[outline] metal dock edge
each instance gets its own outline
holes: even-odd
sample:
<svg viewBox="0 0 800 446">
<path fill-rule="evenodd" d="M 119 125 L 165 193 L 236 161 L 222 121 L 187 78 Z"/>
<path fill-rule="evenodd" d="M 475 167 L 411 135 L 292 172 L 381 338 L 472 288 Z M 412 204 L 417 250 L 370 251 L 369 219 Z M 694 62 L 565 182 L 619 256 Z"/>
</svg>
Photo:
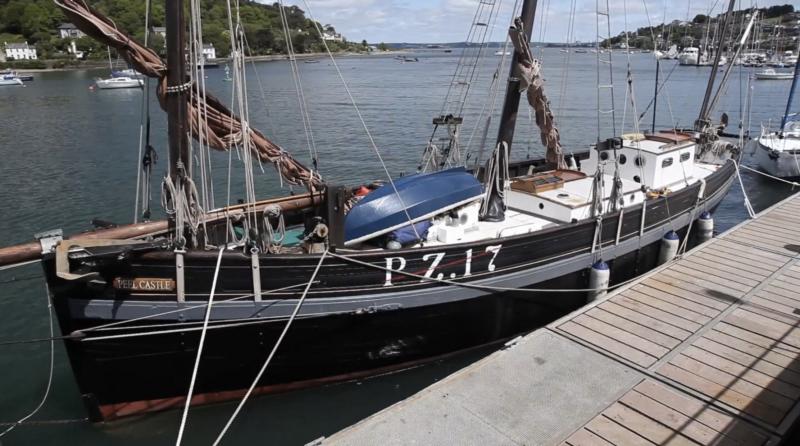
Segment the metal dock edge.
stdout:
<svg viewBox="0 0 800 446">
<path fill-rule="evenodd" d="M 783 440 L 800 415 L 800 229 L 800 195 L 794 195 L 689 252 L 679 260 L 656 269 L 628 285 L 528 335 L 398 403 L 316 443 L 329 445 L 392 444 L 626 445 L 631 444 L 777 444 Z"/>
</svg>

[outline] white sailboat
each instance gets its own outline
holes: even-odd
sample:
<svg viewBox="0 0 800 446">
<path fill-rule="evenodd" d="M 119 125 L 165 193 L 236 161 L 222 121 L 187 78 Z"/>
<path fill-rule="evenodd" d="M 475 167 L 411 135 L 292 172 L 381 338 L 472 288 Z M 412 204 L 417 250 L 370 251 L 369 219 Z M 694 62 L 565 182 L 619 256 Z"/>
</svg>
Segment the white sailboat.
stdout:
<svg viewBox="0 0 800 446">
<path fill-rule="evenodd" d="M 143 87 L 144 81 L 135 76 L 131 76 L 132 73 L 141 74 L 132 69 L 128 69 L 120 72 L 115 72 L 111 58 L 110 48 L 107 46 L 109 65 L 111 73 L 111 78 L 97 78 L 95 81 L 96 88 L 101 89 L 116 89 L 139 88 Z"/>
<path fill-rule="evenodd" d="M 114 77 L 106 79 L 96 79 L 95 83 L 98 89 L 114 89 L 137 88 L 141 88 L 143 85 L 143 79 L 136 79 L 128 77 Z"/>
<path fill-rule="evenodd" d="M 793 98 L 797 84 L 798 75 L 800 71 L 800 62 L 796 62 L 790 90 L 785 111 L 781 121 L 780 128 L 776 131 L 772 131 L 762 125 L 761 135 L 757 140 L 758 145 L 756 153 L 758 164 L 761 169 L 774 176 L 784 178 L 793 178 L 800 177 L 800 120 L 797 120 L 797 113 L 790 113 Z"/>
<path fill-rule="evenodd" d="M 794 77 L 793 73 L 789 72 L 783 72 L 777 71 L 771 68 L 769 68 L 763 71 L 755 73 L 755 78 L 761 80 L 790 80 Z"/>
</svg>

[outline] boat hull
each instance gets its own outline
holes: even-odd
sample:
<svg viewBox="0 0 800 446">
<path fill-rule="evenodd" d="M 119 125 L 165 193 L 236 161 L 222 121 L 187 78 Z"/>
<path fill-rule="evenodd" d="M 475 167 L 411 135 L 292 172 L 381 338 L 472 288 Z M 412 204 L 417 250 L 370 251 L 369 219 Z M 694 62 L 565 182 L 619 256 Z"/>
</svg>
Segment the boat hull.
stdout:
<svg viewBox="0 0 800 446">
<path fill-rule="evenodd" d="M 781 178 L 800 178 L 800 150 L 775 150 L 759 142 L 757 143 L 756 154 L 757 163 L 760 169 L 773 176 Z"/>
<path fill-rule="evenodd" d="M 22 80 L 18 78 L 14 78 L 2 79 L 0 77 L 0 86 L 20 86 L 24 85 Z"/>
<path fill-rule="evenodd" d="M 143 85 L 143 81 L 139 79 L 118 80 L 122 78 L 112 78 L 107 80 L 99 80 L 95 83 L 98 89 L 120 89 L 141 88 Z"/>
<path fill-rule="evenodd" d="M 673 228 L 684 234 L 687 226 L 704 210 L 713 210 L 723 198 L 732 180 L 733 166 L 730 162 L 708 177 L 704 195 L 698 204 L 699 183 L 650 203 L 645 213 L 645 230 L 641 232 L 641 208 L 609 215 L 603 225 L 601 254 L 590 252 L 595 229 L 593 221 L 475 244 L 365 253 L 338 252 L 325 261 L 298 316 L 258 387 L 262 391 L 277 391 L 386 372 L 480 345 L 495 343 L 536 328 L 557 315 L 586 304 L 586 292 L 542 292 L 508 291 L 514 289 L 587 289 L 589 266 L 600 256 L 612 265 L 612 283 L 627 280 L 656 266 L 660 237 Z M 56 279 L 52 258 L 44 263 L 62 333 L 83 332 L 84 338 L 65 341 L 70 362 L 92 420 L 106 420 L 146 411 L 162 410 L 183 404 L 196 354 L 202 319 L 216 260 L 216 252 L 199 252 L 186 255 L 187 302 L 177 303 L 174 293 L 131 293 L 126 296 L 86 284 Z M 250 256 L 224 254 L 215 304 L 200 366 L 193 404 L 238 398 L 251 383 L 298 302 L 302 288 L 319 261 L 319 256 L 263 256 L 260 261 L 263 290 L 298 287 L 261 298 L 223 302 L 252 291 Z M 102 278 L 110 280 L 112 276 L 161 277 L 174 271 L 174 254 L 161 251 L 137 257 Z M 398 273 L 388 274 L 380 266 L 436 277 L 448 277 L 459 283 L 432 283 Z M 90 328 L 157 314 L 161 316 L 136 323 L 130 330 L 111 327 L 99 332 Z M 441 262 L 432 269 L 430 257 L 442 251 Z M 143 331 L 179 330 L 142 336 Z M 355 261 L 376 265 L 369 268 Z"/>
</svg>

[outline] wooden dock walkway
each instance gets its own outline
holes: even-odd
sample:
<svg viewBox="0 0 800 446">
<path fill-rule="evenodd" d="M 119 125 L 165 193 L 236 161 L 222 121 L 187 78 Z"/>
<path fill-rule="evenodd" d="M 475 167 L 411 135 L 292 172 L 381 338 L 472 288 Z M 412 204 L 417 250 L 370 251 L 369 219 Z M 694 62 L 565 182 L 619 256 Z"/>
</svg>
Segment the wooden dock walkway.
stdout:
<svg viewBox="0 0 800 446">
<path fill-rule="evenodd" d="M 623 288 L 527 336 L 410 397 L 324 440 L 322 444 L 493 444 L 642 445 L 663 444 L 686 445 L 750 445 L 777 444 L 786 439 L 800 412 L 800 197 L 795 195 L 686 254 L 682 259 L 655 270 Z"/>
</svg>

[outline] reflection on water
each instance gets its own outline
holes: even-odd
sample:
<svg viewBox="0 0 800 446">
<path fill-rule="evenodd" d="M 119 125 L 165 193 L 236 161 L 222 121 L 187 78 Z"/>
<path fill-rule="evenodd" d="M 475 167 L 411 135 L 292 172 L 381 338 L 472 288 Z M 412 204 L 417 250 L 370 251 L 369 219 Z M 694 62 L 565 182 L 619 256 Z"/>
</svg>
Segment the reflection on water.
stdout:
<svg viewBox="0 0 800 446">
<path fill-rule="evenodd" d="M 85 230 L 93 217 L 124 223 L 132 220 L 141 110 L 140 90 L 89 91 L 90 84 L 102 71 L 37 73 L 35 81 L 24 88 L 0 88 L 0 210 L 0 246 L 25 241 L 44 229 L 63 228 L 66 233 Z M 343 58 L 338 61 L 388 167 L 395 174 L 414 171 L 431 130 L 431 118 L 438 114 L 458 57 L 458 49 L 452 53 L 430 52 L 415 54 L 420 63 L 404 64 L 390 57 Z M 229 443 L 299 444 L 329 434 L 407 396 L 486 354 L 483 350 L 409 371 L 358 382 L 253 399 L 230 432 Z M 319 64 L 300 64 L 322 175 L 331 180 L 349 184 L 383 177 L 381 168 L 332 66 L 321 59 Z M 584 150 L 597 136 L 594 55 L 573 53 L 568 68 L 557 50 L 543 51 L 547 95 L 553 103 L 566 152 Z M 287 62 L 258 63 L 248 68 L 251 122 L 308 165 L 309 151 Z M 86 423 L 21 427 L 7 437 L 9 443 L 54 444 L 72 443 L 91 444 L 173 444 L 180 414 L 174 411 L 97 426 Z M 47 343 L 0 346 L 0 367 L 4 372 L 0 387 L 0 422 L 17 419 L 37 404 L 47 379 Z M 8 279 L 39 275 L 38 267 L 32 266 L 0 273 L 0 340 L 47 336 L 47 322 L 43 283 L 38 279 L 7 283 Z M 696 117 L 710 68 L 679 67 L 672 71 L 672 62 L 662 62 L 662 78 L 671 77 L 658 101 L 657 126 L 690 126 Z M 617 131 L 636 131 L 633 121 L 651 98 L 655 66 L 651 55 L 631 55 L 635 111 L 621 81 L 615 90 Z M 58 342 L 53 392 L 37 419 L 83 418 L 84 412 L 62 347 Z M 757 133 L 760 123 L 780 118 L 788 92 L 789 82 L 754 82 L 752 127 Z M 189 443 L 207 443 L 221 428 L 235 405 L 225 404 L 191 410 L 187 432 Z M 743 170 L 743 184 L 757 211 L 790 194 L 790 188 Z M 488 79 L 500 58 L 487 56 L 467 107 L 461 141 L 466 145 L 488 91 Z M 542 149 L 525 108 L 519 115 L 513 158 L 541 156 Z M 152 188 L 156 192 L 167 165 L 165 119 L 152 94 L 152 142 L 160 156 Z M 736 184 L 715 214 L 717 230 L 725 230 L 745 218 L 742 190 Z M 737 68 L 718 110 L 729 113 L 732 132 L 739 123 L 740 99 L 746 94 L 747 82 Z M 228 154 L 214 153 L 212 158 L 216 205 L 225 205 Z M 271 166 L 262 166 L 266 174 L 256 176 L 258 197 L 282 192 Z M 223 70 L 209 70 L 207 87 L 226 101 L 231 95 L 231 85 L 222 81 Z M 235 155 L 232 201 L 244 196 L 241 171 Z M 625 55 L 614 55 L 615 80 L 626 79 Z M 649 128 L 650 112 L 642 118 L 642 128 Z M 611 129 L 602 129 L 601 138 L 611 136 Z M 754 162 L 746 149 L 743 163 Z M 157 194 L 152 209 L 161 212 Z"/>
</svg>

